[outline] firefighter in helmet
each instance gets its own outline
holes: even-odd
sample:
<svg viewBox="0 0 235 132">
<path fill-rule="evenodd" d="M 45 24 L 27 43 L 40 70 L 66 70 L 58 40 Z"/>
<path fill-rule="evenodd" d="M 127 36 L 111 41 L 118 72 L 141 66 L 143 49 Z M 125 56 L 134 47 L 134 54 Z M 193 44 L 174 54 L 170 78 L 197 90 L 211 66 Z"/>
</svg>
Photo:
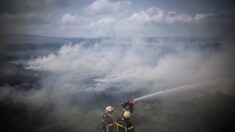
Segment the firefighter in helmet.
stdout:
<svg viewBox="0 0 235 132">
<path fill-rule="evenodd" d="M 103 131 L 101 132 L 114 132 L 114 123 L 112 118 L 111 115 L 113 111 L 113 107 L 111 106 L 107 106 L 105 110 L 105 112 L 102 116 L 102 129 Z"/>
<path fill-rule="evenodd" d="M 118 132 L 134 132 L 134 128 L 131 122 L 130 121 L 131 114 L 133 113 L 134 109 L 133 107 L 135 102 L 133 101 L 135 100 L 129 99 L 128 100 L 128 101 L 124 103 L 122 103 L 123 111 L 121 115 L 116 122 L 116 127 Z"/>
<path fill-rule="evenodd" d="M 119 120 L 116 121 L 116 127 L 118 132 L 133 132 L 135 131 L 133 126 L 131 122 L 130 121 L 131 112 L 129 111 L 124 111 L 121 117 L 117 119 Z"/>
<path fill-rule="evenodd" d="M 133 108 L 135 101 L 131 99 L 127 99 L 129 100 L 125 103 L 123 103 L 123 113 L 126 111 L 130 111 L 128 112 L 133 113 L 134 109 L 135 108 Z"/>
</svg>

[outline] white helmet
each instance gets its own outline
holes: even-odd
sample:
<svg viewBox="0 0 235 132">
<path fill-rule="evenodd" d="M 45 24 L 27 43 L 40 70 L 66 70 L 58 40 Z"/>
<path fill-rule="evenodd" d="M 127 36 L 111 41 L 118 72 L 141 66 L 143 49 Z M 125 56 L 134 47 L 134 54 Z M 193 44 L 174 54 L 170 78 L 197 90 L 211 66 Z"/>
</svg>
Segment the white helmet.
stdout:
<svg viewBox="0 0 235 132">
<path fill-rule="evenodd" d="M 130 111 L 124 111 L 123 116 L 125 118 L 130 118 L 131 114 Z"/>
<path fill-rule="evenodd" d="M 105 110 L 109 112 L 112 112 L 113 111 L 113 107 L 111 106 L 107 106 Z"/>
</svg>

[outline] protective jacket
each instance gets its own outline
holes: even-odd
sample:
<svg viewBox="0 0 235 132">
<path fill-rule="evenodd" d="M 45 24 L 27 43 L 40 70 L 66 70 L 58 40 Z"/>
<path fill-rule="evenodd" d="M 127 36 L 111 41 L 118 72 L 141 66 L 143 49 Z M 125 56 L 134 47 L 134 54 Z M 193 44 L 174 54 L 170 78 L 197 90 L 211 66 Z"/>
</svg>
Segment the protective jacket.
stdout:
<svg viewBox="0 0 235 132">
<path fill-rule="evenodd" d="M 105 112 L 102 116 L 102 126 L 103 132 L 114 132 L 114 123 L 112 117 L 110 116 L 111 115 Z"/>
<path fill-rule="evenodd" d="M 133 126 L 129 119 L 130 118 L 124 118 L 120 117 L 116 122 L 115 124 L 116 126 L 116 132 L 134 132 L 135 131 Z"/>
<path fill-rule="evenodd" d="M 123 110 L 126 111 L 130 111 L 132 114 L 134 110 L 133 105 L 134 104 L 131 104 L 127 102 L 123 104 Z"/>
</svg>

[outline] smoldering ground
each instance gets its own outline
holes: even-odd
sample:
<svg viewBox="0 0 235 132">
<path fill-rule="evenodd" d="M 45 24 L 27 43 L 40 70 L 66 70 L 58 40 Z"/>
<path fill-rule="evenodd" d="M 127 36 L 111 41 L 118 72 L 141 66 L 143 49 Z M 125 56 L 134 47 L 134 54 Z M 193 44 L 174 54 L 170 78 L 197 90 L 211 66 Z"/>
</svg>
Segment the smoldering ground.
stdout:
<svg viewBox="0 0 235 132">
<path fill-rule="evenodd" d="M 3 54 L 3 58 L 13 56 L 12 59 L 5 59 L 3 68 L 9 70 L 2 70 L 2 78 L 1 89 L 1 107 L 3 107 L 3 113 L 12 113 L 3 116 L 2 125 L 10 131 L 78 131 L 99 131 L 101 122 L 100 117 L 107 105 L 113 105 L 129 98 L 134 98 L 146 94 L 162 90 L 190 84 L 204 83 L 210 81 L 218 81 L 215 83 L 196 87 L 191 90 L 186 90 L 139 102 L 135 106 L 136 110 L 132 118 L 133 123 L 139 131 L 160 131 L 164 132 L 177 131 L 215 131 L 230 130 L 234 129 L 233 123 L 234 119 L 234 85 L 233 81 L 234 77 L 233 41 L 221 39 L 195 38 L 141 38 L 116 38 L 88 39 L 76 41 L 67 39 L 62 41 L 54 40 L 58 44 L 51 48 L 37 44 L 27 52 L 27 48 L 21 48 L 12 49 L 8 47 L 3 50 L 9 50 Z M 48 40 L 42 41 L 46 45 Z"/>
</svg>

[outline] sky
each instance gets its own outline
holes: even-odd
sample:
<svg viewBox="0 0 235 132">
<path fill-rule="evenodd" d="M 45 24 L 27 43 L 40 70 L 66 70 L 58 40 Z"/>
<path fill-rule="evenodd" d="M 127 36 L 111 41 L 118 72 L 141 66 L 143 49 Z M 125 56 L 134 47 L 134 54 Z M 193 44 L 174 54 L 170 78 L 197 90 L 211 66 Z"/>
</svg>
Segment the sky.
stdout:
<svg viewBox="0 0 235 132">
<path fill-rule="evenodd" d="M 234 35 L 234 28 L 233 24 L 235 17 L 234 2 L 231 0 L 174 0 L 39 0 L 2 0 L 0 7 L 0 25 L 1 33 L 16 34 L 28 34 L 48 36 L 67 37 L 114 37 L 145 36 L 214 36 L 230 36 Z"/>
</svg>

